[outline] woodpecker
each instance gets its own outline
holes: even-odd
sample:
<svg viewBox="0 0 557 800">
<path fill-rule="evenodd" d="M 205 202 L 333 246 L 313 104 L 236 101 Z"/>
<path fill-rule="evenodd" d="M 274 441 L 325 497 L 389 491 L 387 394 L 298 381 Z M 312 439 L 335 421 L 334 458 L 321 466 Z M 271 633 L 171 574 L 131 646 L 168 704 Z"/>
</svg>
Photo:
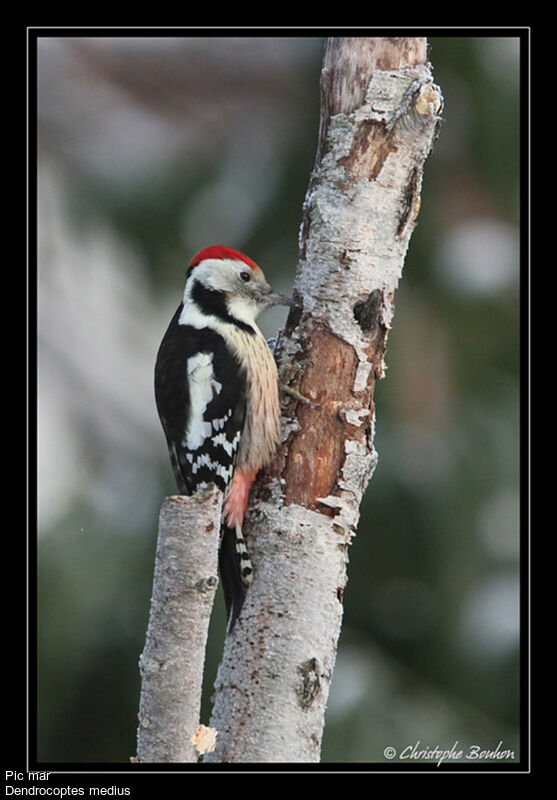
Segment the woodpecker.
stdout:
<svg viewBox="0 0 557 800">
<path fill-rule="evenodd" d="M 242 532 L 243 523 L 251 485 L 258 471 L 270 462 L 280 442 L 281 430 L 278 375 L 274 358 L 255 320 L 260 313 L 272 305 L 292 305 L 290 300 L 272 289 L 259 266 L 249 257 L 230 247 L 216 245 L 202 248 L 191 260 L 187 271 L 183 297 L 161 342 L 155 364 L 155 399 L 179 493 L 190 495 L 214 482 L 224 494 L 219 566 L 225 598 L 229 632 L 233 628 L 254 575 Z"/>
</svg>

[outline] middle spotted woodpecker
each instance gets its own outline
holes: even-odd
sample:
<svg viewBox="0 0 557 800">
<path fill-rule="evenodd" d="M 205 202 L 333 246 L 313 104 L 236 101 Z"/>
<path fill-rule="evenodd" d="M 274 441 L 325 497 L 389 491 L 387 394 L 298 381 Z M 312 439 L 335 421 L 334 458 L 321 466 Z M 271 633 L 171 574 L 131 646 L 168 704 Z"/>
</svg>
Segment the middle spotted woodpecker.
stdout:
<svg viewBox="0 0 557 800">
<path fill-rule="evenodd" d="M 292 303 L 268 284 L 260 267 L 248 257 L 231 248 L 217 245 L 204 248 L 193 257 L 187 271 L 183 299 L 172 319 L 159 348 L 155 369 L 155 393 L 157 408 L 166 438 L 171 462 L 179 493 L 190 495 L 214 482 L 224 492 L 222 537 L 219 553 L 219 567 L 225 598 L 229 631 L 233 627 L 242 606 L 246 590 L 252 580 L 252 568 L 242 532 L 250 487 L 258 471 L 270 462 L 280 442 L 281 425 L 277 370 L 273 356 L 255 321 L 260 312 L 273 305 Z"/>
</svg>

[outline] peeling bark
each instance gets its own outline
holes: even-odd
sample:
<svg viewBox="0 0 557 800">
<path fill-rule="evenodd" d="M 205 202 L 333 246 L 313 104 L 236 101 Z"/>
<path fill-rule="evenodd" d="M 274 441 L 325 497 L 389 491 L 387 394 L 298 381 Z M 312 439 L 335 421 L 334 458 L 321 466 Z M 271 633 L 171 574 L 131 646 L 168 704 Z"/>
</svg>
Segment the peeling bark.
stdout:
<svg viewBox="0 0 557 800">
<path fill-rule="evenodd" d="M 245 530 L 254 568 L 254 580 L 233 633 L 227 639 L 215 686 L 215 704 L 211 723 L 218 731 L 215 751 L 204 759 L 213 762 L 318 762 L 326 705 L 341 624 L 349 545 L 357 529 L 361 499 L 375 467 L 373 393 L 376 380 L 383 376 L 385 347 L 393 315 L 393 302 L 412 230 L 416 224 L 424 163 L 436 136 L 442 100 L 439 90 L 433 83 L 424 38 L 329 38 L 322 70 L 322 114 L 316 163 L 304 202 L 294 296 L 297 302 L 276 342 L 275 352 L 282 377 L 297 367 L 294 387 L 318 406 L 287 398 L 283 408 L 284 440 L 272 465 L 260 476 L 253 489 Z"/>
</svg>

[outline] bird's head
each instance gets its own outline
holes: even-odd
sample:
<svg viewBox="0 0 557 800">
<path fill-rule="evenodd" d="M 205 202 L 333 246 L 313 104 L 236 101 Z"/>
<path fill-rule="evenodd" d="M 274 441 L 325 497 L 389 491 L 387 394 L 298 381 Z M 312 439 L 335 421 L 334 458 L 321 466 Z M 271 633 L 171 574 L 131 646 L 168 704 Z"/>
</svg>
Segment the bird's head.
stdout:
<svg viewBox="0 0 557 800">
<path fill-rule="evenodd" d="M 217 307 L 224 308 L 232 317 L 248 324 L 254 322 L 256 317 L 267 308 L 274 305 L 292 305 L 292 301 L 274 290 L 268 283 L 261 268 L 250 258 L 237 250 L 220 245 L 214 245 L 202 249 L 191 259 L 187 275 L 184 300 L 192 300 L 207 312 L 213 313 Z"/>
</svg>

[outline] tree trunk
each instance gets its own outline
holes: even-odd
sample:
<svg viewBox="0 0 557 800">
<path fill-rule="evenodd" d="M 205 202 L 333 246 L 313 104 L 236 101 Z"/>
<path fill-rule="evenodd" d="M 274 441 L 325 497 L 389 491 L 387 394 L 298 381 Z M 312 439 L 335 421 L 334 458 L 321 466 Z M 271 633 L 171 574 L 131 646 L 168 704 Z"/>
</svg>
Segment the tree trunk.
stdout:
<svg viewBox="0 0 557 800">
<path fill-rule="evenodd" d="M 254 581 L 232 634 L 227 639 L 215 686 L 215 701 L 211 724 L 218 730 L 216 750 L 204 758 L 208 762 L 314 762 L 319 761 L 325 711 L 341 625 L 349 545 L 355 533 L 362 496 L 375 467 L 373 390 L 376 379 L 382 376 L 386 340 L 393 314 L 393 300 L 419 207 L 423 168 L 437 131 L 442 98 L 427 63 L 425 38 L 339 38 L 327 41 L 321 79 L 322 105 L 317 158 L 304 203 L 294 297 L 297 302 L 276 342 L 276 355 L 282 379 L 318 405 L 308 405 L 289 397 L 283 404 L 284 441 L 271 467 L 259 477 L 252 493 L 245 532 L 254 568 Z"/>
<path fill-rule="evenodd" d="M 207 634 L 218 578 L 218 556 L 222 495 L 215 487 L 193 497 L 173 496 L 165 499 L 161 507 L 150 614 L 145 646 L 140 659 L 140 668 L 142 680 L 139 715 L 137 761 L 150 763 L 196 762 L 200 754 L 194 743 L 199 741 L 199 717 Z"/>
</svg>

